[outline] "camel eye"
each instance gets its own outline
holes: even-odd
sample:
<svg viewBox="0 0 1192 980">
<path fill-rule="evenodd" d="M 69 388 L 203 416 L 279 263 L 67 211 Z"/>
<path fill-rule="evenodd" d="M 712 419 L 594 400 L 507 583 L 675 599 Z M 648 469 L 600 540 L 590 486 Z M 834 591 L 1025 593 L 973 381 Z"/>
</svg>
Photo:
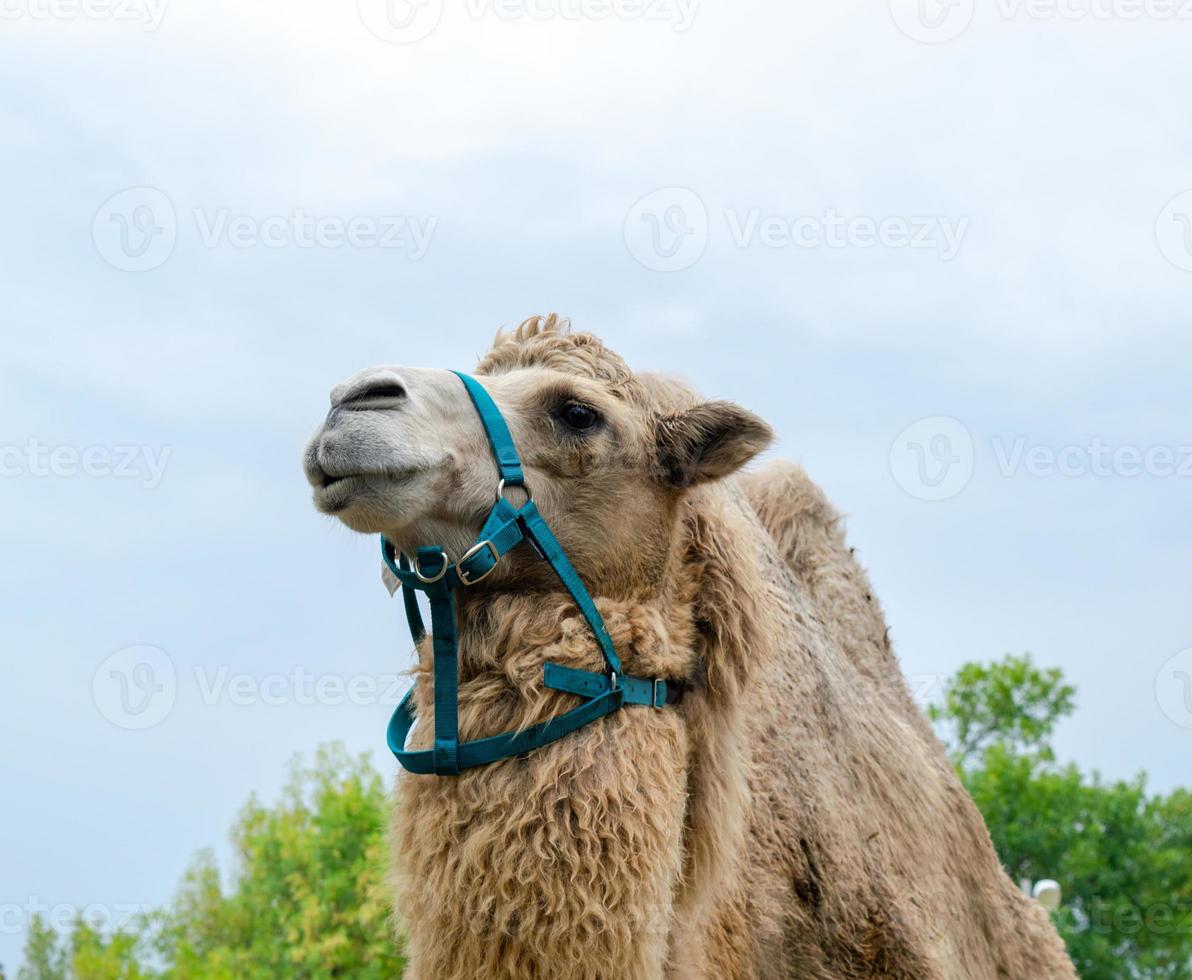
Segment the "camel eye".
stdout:
<svg viewBox="0 0 1192 980">
<path fill-rule="evenodd" d="M 575 402 L 568 402 L 558 410 L 557 417 L 567 426 L 577 431 L 588 431 L 596 427 L 600 423 L 601 418 L 598 412 L 589 406 Z"/>
</svg>

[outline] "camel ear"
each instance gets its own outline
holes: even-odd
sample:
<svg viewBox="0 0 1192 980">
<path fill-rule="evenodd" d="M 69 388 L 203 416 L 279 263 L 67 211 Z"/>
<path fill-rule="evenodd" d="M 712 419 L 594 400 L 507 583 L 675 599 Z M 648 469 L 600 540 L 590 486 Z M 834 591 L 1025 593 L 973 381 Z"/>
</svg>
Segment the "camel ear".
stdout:
<svg viewBox="0 0 1192 980">
<path fill-rule="evenodd" d="M 680 488 L 730 475 L 763 450 L 772 441 L 773 433 L 769 426 L 754 414 L 730 402 L 707 402 L 678 414 L 663 417 L 658 421 L 657 438 L 659 461 L 663 478 L 673 485 Z"/>
</svg>

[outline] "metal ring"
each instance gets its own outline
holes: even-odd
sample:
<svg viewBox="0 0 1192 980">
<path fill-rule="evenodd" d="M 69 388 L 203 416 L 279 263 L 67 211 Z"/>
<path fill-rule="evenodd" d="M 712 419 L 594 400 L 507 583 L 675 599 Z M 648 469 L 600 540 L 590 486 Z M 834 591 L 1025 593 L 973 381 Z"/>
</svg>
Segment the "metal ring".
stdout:
<svg viewBox="0 0 1192 980">
<path fill-rule="evenodd" d="M 432 584 L 442 579 L 446 574 L 450 563 L 449 558 L 445 550 L 441 550 L 440 554 L 442 558 L 442 566 L 439 572 L 432 577 L 425 576 L 421 573 L 419 563 L 415 557 L 412 563 L 413 572 L 418 579 L 425 584 Z"/>
<path fill-rule="evenodd" d="M 497 484 L 495 497 L 498 502 L 502 499 L 504 490 L 507 482 L 502 477 Z M 527 502 L 532 501 L 533 497 L 531 490 L 526 483 L 514 484 L 524 491 L 527 497 Z"/>
</svg>

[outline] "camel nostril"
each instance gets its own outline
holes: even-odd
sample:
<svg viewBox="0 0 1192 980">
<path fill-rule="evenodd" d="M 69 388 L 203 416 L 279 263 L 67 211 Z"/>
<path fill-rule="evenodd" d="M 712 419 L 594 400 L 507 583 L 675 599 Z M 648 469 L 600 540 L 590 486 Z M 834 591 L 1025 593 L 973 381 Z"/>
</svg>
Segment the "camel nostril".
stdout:
<svg viewBox="0 0 1192 980">
<path fill-rule="evenodd" d="M 390 402 L 402 400 L 407 397 L 406 387 L 394 378 L 379 378 L 347 394 L 340 402 L 340 406 L 366 407 L 375 402 Z"/>
</svg>

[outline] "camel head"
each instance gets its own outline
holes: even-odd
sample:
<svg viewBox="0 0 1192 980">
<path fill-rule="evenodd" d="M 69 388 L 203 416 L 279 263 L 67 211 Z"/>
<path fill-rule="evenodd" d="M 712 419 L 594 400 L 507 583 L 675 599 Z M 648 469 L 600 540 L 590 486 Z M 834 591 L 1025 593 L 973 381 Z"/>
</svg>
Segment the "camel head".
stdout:
<svg viewBox="0 0 1192 980">
<path fill-rule="evenodd" d="M 730 475 L 765 447 L 772 433 L 762 420 L 731 403 L 702 401 L 677 382 L 631 372 L 622 359 L 590 334 L 573 333 L 554 316 L 528 319 L 512 332 L 501 334 L 473 373 L 498 405 L 518 447 L 530 492 L 579 573 L 597 594 L 648 589 L 662 572 L 677 504 L 692 487 Z M 381 365 L 364 370 L 333 388 L 327 418 L 305 448 L 304 464 L 316 507 L 359 532 L 385 534 L 397 549 L 411 555 L 419 546 L 442 545 L 455 557 L 470 547 L 495 498 L 498 476 L 483 427 L 460 379 L 447 369 Z M 484 584 L 488 589 L 550 572 L 519 547 Z M 514 504 L 524 499 L 521 487 L 504 490 Z"/>
</svg>

